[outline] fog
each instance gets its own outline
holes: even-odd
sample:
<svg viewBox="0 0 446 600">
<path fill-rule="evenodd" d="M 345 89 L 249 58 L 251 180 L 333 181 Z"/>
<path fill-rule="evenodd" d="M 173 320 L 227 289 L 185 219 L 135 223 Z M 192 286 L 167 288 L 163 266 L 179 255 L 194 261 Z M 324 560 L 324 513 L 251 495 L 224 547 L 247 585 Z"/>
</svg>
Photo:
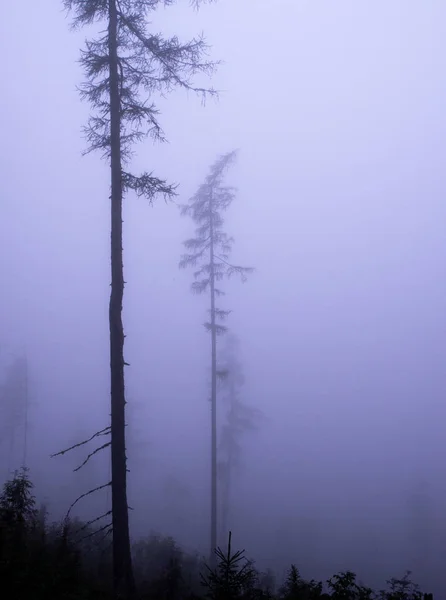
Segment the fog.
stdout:
<svg viewBox="0 0 446 600">
<path fill-rule="evenodd" d="M 158 101 L 168 144 L 140 143 L 131 166 L 179 183 L 177 202 L 184 202 L 196 191 L 217 155 L 239 147 L 239 158 L 227 179 L 238 188 L 237 198 L 227 214 L 226 229 L 235 239 L 233 259 L 257 269 L 246 284 L 226 282 L 224 306 L 233 310 L 227 325 L 239 336 L 245 377 L 244 398 L 266 415 L 258 430 L 243 437 L 243 467 L 235 480 L 233 539 L 259 562 L 280 572 L 295 560 L 308 577 L 326 578 L 338 569 L 352 569 L 371 586 L 410 568 L 419 582 L 439 590 L 446 537 L 445 408 L 446 305 L 445 168 L 446 152 L 445 3 L 405 1 L 220 0 L 193 12 L 186 1 L 155 14 L 153 28 L 186 39 L 204 30 L 213 58 L 224 61 L 210 83 L 221 92 L 218 103 L 178 91 Z M 3 7 L 0 34 L 2 56 L 0 274 L 0 360 L 4 368 L 13 355 L 26 354 L 29 366 L 29 428 L 27 459 L 38 495 L 60 517 L 79 494 L 109 480 L 109 454 L 95 457 L 84 470 L 72 471 L 86 457 L 83 450 L 54 459 L 49 456 L 109 425 L 109 169 L 97 154 L 81 156 L 87 144 L 80 133 L 90 110 L 75 90 L 84 77 L 77 61 L 88 31 L 71 32 L 60 2 L 8 2 Z M 177 269 L 183 241 L 193 234 L 193 222 L 180 216 L 176 204 L 158 199 L 153 206 L 129 193 L 124 202 L 124 323 L 128 414 L 129 498 L 133 536 L 156 530 L 205 553 L 208 540 L 210 338 L 203 326 L 208 298 L 190 294 L 191 272 Z M 85 518 L 104 508 L 109 500 L 106 491 L 79 503 L 78 513 Z M 1 445 L 1 479 L 21 464 L 21 441 L 12 455 Z"/>
</svg>

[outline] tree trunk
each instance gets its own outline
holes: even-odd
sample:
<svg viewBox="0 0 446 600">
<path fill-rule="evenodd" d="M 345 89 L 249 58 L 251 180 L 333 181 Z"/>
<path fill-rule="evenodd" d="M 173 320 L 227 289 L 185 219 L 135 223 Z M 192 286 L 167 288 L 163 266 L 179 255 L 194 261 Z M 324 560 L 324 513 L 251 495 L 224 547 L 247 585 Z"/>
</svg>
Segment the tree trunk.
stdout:
<svg viewBox="0 0 446 600">
<path fill-rule="evenodd" d="M 221 513 L 222 517 L 221 530 L 221 536 L 222 544 L 229 534 L 230 527 L 228 526 L 230 514 L 231 490 L 232 478 L 234 466 L 234 448 L 233 443 L 235 434 L 232 430 L 228 448 L 225 483 L 222 496 L 222 508 Z M 235 410 L 235 390 L 234 381 L 231 379 L 230 388 L 230 396 L 229 427 L 233 427 L 233 417 Z"/>
<path fill-rule="evenodd" d="M 223 545 L 224 541 L 227 540 L 228 531 L 229 511 L 229 477 L 230 479 L 229 470 L 229 462 L 228 460 L 226 467 L 223 481 L 221 487 L 221 512 L 220 535 L 220 544 Z"/>
<path fill-rule="evenodd" d="M 214 245 L 214 238 L 212 190 L 211 189 L 210 204 L 210 282 L 211 304 L 211 515 L 210 550 L 210 567 L 214 569 L 215 563 L 215 555 L 214 551 L 217 546 L 217 404 L 216 400 L 217 394 L 216 338 L 215 297 Z"/>
<path fill-rule="evenodd" d="M 111 405 L 111 443 L 113 550 L 113 583 L 116 597 L 131 599 L 135 593 L 130 544 L 127 496 L 127 474 L 125 440 L 125 398 L 124 375 L 124 336 L 122 320 L 122 306 L 124 286 L 123 271 L 122 227 L 122 202 L 123 196 L 121 154 L 121 111 L 117 45 L 118 23 L 116 5 L 116 0 L 109 0 L 109 26 L 108 30 L 110 91 L 111 194 L 111 292 L 109 310 L 110 341 Z"/>
</svg>

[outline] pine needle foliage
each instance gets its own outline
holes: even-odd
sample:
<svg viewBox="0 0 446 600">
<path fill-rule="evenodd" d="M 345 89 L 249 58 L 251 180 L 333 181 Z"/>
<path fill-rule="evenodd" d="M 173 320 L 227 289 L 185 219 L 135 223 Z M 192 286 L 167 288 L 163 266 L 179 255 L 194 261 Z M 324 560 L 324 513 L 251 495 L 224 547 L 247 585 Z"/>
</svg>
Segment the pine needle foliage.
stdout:
<svg viewBox="0 0 446 600">
<path fill-rule="evenodd" d="M 112 108 L 110 97 L 113 75 L 116 76 L 118 88 L 119 134 L 121 161 L 126 164 L 132 158 L 135 143 L 149 137 L 158 142 L 167 141 L 159 119 L 160 112 L 153 98 L 158 95 L 164 97 L 178 87 L 199 94 L 203 101 L 208 95 L 217 96 L 216 90 L 195 86 L 192 79 L 198 74 L 212 75 L 219 63 L 207 59 L 209 47 L 202 35 L 182 43 L 176 35 L 166 39 L 160 32 L 148 32 L 148 17 L 159 7 L 175 4 L 175 0 L 63 0 L 65 8 L 73 13 L 72 28 L 77 29 L 98 22 L 104 22 L 108 27 L 97 38 L 86 41 L 80 60 L 86 79 L 79 87 L 81 98 L 89 102 L 94 110 L 83 130 L 88 144 L 86 153 L 99 150 L 105 158 L 111 159 L 112 140 L 111 135 Z M 122 169 L 123 191 L 132 190 L 150 200 L 159 194 L 169 197 L 175 195 L 175 187 L 147 172 L 138 176 Z M 115 58 L 117 73 L 111 74 L 110 23 L 113 17 L 116 23 Z"/>
<path fill-rule="evenodd" d="M 193 292 L 199 294 L 209 291 L 214 283 L 214 291 L 216 296 L 223 296 L 224 292 L 221 288 L 215 287 L 215 283 L 221 282 L 224 278 L 230 278 L 237 274 L 244 283 L 255 269 L 232 264 L 229 261 L 234 239 L 223 230 L 224 222 L 223 213 L 228 209 L 236 197 L 236 187 L 224 185 L 224 177 L 229 168 L 235 163 L 238 152 L 234 150 L 219 157 L 211 167 L 209 173 L 194 195 L 190 199 L 188 203 L 180 206 L 182 216 L 189 216 L 196 224 L 195 237 L 188 239 L 183 242 L 185 248 L 188 252 L 182 255 L 179 264 L 180 268 L 193 267 L 199 267 L 194 272 Z M 229 316 L 230 311 L 215 307 L 214 312 L 216 319 L 223 321 Z M 204 324 L 208 330 L 212 330 L 212 323 L 208 322 Z M 226 327 L 220 327 L 217 332 L 222 333 L 226 331 Z"/>
<path fill-rule="evenodd" d="M 356 582 L 356 574 L 350 571 L 346 571 L 335 575 L 327 581 L 328 587 L 331 592 L 330 597 L 336 600 L 372 600 L 374 597 L 374 593 L 371 588 L 361 585 Z"/>
<path fill-rule="evenodd" d="M 33 494 L 33 484 L 29 478 L 28 469 L 23 467 L 20 471 L 15 472 L 13 478 L 4 483 L 3 490 L 0 496 L 0 514 L 2 523 L 8 523 L 11 525 L 19 525 L 28 526 L 33 524 L 38 514 L 35 498 Z"/>
<path fill-rule="evenodd" d="M 379 600 L 432 600 L 432 594 L 423 594 L 418 585 L 411 580 L 411 572 L 407 570 L 402 578 L 392 578 L 387 581 L 388 589 L 386 590 L 381 590 L 379 594 Z"/>
<path fill-rule="evenodd" d="M 308 581 L 303 579 L 296 565 L 292 564 L 287 574 L 286 580 L 279 591 L 279 596 L 280 600 L 315 600 L 328 597 L 322 593 L 322 582 Z"/>
<path fill-rule="evenodd" d="M 217 566 L 213 569 L 207 567 L 208 573 L 205 575 L 201 574 L 202 584 L 207 590 L 207 597 L 211 600 L 234 600 L 245 598 L 253 586 L 256 575 L 251 563 L 245 556 L 245 550 L 233 552 L 231 546 L 231 539 L 232 535 L 229 531 L 227 551 L 225 552 L 219 547 L 214 551 L 217 559 Z"/>
</svg>

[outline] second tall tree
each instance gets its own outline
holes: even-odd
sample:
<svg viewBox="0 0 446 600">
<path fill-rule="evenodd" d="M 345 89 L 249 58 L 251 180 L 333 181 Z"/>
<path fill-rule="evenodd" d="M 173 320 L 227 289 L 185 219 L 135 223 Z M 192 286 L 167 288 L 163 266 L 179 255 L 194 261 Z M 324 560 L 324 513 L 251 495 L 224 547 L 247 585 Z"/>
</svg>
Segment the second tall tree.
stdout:
<svg viewBox="0 0 446 600">
<path fill-rule="evenodd" d="M 220 156 L 211 167 L 208 175 L 188 204 L 181 206 L 182 216 L 190 216 L 196 225 L 195 236 L 183 242 L 187 253 L 183 254 L 179 263 L 180 268 L 196 267 L 192 291 L 199 294 L 209 291 L 210 297 L 210 320 L 205 322 L 204 326 L 211 334 L 211 495 L 210 550 L 210 560 L 211 568 L 215 563 L 214 551 L 217 545 L 217 388 L 217 379 L 225 375 L 217 369 L 217 336 L 225 333 L 227 329 L 223 323 L 231 311 L 217 306 L 215 300 L 225 294 L 219 285 L 222 279 L 236 275 L 240 276 L 242 281 L 246 281 L 247 276 L 254 268 L 234 265 L 229 262 L 233 239 L 223 231 L 224 222 L 223 215 L 235 198 L 236 192 L 235 188 L 224 185 L 224 177 L 228 169 L 236 160 L 236 150 Z"/>
</svg>

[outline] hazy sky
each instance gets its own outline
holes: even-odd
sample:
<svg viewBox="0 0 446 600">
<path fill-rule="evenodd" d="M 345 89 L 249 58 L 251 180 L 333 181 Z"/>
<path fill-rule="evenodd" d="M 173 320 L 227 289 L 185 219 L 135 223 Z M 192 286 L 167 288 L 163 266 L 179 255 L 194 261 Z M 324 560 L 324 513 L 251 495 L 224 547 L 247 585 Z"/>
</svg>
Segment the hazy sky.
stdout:
<svg viewBox="0 0 446 600">
<path fill-rule="evenodd" d="M 159 102 L 168 145 L 141 144 L 133 165 L 180 184 L 178 201 L 186 201 L 195 191 L 218 154 L 240 148 L 239 161 L 229 176 L 240 192 L 227 217 L 227 231 L 235 236 L 234 261 L 257 268 L 247 284 L 228 284 L 225 306 L 235 309 L 228 323 L 241 339 L 248 401 L 264 410 L 269 420 L 246 441 L 246 471 L 239 484 L 240 501 L 254 519 L 280 529 L 280 517 L 298 511 L 338 518 L 380 519 L 383 533 L 375 543 L 389 545 L 383 525 L 398 516 L 414 481 L 426 477 L 439 508 L 446 498 L 443 437 L 446 387 L 446 241 L 445 230 L 446 144 L 446 4 L 440 0 L 269 0 L 221 0 L 194 13 L 185 0 L 154 15 L 153 28 L 184 39 L 204 31 L 215 59 L 224 60 L 211 84 L 222 92 L 219 102 L 210 100 L 203 109 L 198 98 L 180 91 Z M 109 172 L 98 155 L 80 156 L 85 144 L 80 132 L 90 110 L 75 91 L 83 76 L 76 61 L 87 32 L 71 33 L 61 2 L 5 2 L 0 23 L 0 49 L 3 59 L 1 127 L 0 314 L 1 345 L 8 353 L 28 349 L 36 424 L 51 432 L 39 448 L 43 457 L 58 449 L 75 422 L 87 432 L 108 423 Z M 129 194 L 124 207 L 125 325 L 128 393 L 141 439 L 150 442 L 139 479 L 154 488 L 151 473 L 178 472 L 199 493 L 202 510 L 207 510 L 208 462 L 208 339 L 203 327 L 207 300 L 190 295 L 191 273 L 177 268 L 182 242 L 193 230 L 191 222 L 180 218 L 176 207 L 159 200 L 153 207 Z"/>
</svg>

